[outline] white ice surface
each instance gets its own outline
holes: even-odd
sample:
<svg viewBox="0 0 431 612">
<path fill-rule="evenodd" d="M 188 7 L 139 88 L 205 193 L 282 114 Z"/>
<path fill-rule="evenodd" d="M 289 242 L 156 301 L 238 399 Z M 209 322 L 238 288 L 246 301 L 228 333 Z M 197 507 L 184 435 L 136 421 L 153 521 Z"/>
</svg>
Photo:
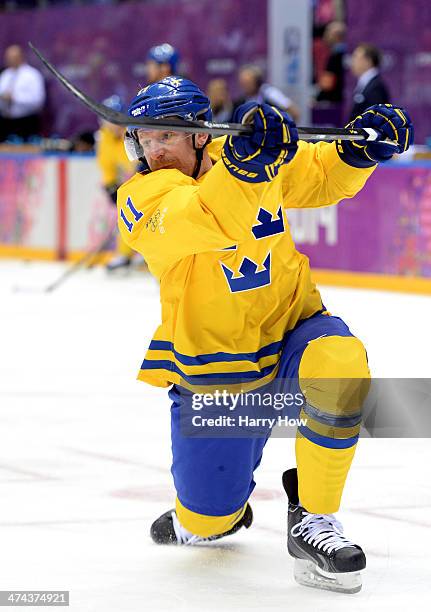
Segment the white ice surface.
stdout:
<svg viewBox="0 0 431 612">
<path fill-rule="evenodd" d="M 364 547 L 368 560 L 361 593 L 350 596 L 317 591 L 298 586 L 293 579 L 293 562 L 285 548 L 286 500 L 280 484 L 281 471 L 294 464 L 293 441 L 277 438 L 270 441 L 256 476 L 257 486 L 252 500 L 255 516 L 253 528 L 207 548 L 156 547 L 147 535 L 151 521 L 172 505 L 174 497 L 170 475 L 169 404 L 166 392 L 135 381 L 135 375 L 159 315 L 156 284 L 144 276 L 107 279 L 102 269 L 81 272 L 51 295 L 31 292 L 55 279 L 64 267 L 59 264 L 42 264 L 1 261 L 0 266 L 0 421 L 2 434 L 0 448 L 0 589 L 70 589 L 72 612 L 127 612 L 170 610 L 231 610 L 236 612 L 253 610 L 380 611 L 431 610 L 431 452 L 429 440 L 361 440 L 345 491 L 340 515 L 346 534 Z M 322 288 L 326 308 L 342 316 L 367 346 L 372 370 L 377 376 L 430 377 L 431 298 L 380 292 Z"/>
</svg>

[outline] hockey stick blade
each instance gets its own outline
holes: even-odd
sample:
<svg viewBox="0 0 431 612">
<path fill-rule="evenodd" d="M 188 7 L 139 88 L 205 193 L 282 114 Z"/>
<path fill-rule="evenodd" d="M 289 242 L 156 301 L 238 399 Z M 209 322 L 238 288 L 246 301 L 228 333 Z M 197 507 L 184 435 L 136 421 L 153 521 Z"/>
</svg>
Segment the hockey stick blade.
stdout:
<svg viewBox="0 0 431 612">
<path fill-rule="evenodd" d="M 74 85 L 45 58 L 43 54 L 29 41 L 29 46 L 39 59 L 64 87 L 93 112 L 103 119 L 110 123 L 126 127 L 144 127 L 148 129 L 178 131 L 192 133 L 207 133 L 217 136 L 228 135 L 232 136 L 245 135 L 251 135 L 253 131 L 253 126 L 233 123 L 215 123 L 207 121 L 186 121 L 179 118 L 171 117 L 156 119 L 145 117 L 139 117 L 133 118 L 128 115 L 109 108 L 102 104 L 98 103 L 82 92 L 79 88 Z M 354 130 L 342 128 L 320 128 L 298 127 L 299 140 L 327 141 L 338 140 L 376 140 L 375 136 L 371 137 L 365 130 Z"/>
</svg>

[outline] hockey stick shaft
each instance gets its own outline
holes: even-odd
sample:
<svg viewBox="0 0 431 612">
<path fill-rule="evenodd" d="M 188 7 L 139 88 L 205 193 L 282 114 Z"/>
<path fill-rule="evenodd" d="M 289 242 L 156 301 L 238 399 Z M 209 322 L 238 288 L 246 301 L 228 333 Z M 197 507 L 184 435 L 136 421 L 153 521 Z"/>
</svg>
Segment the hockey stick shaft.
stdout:
<svg viewBox="0 0 431 612">
<path fill-rule="evenodd" d="M 59 278 L 44 289 L 44 292 L 49 293 L 56 289 L 65 282 L 68 278 L 74 274 L 85 265 L 90 265 L 94 258 L 101 254 L 109 244 L 113 236 L 116 229 L 116 225 L 114 225 L 100 243 L 95 248 L 88 252 L 65 271 Z"/>
<path fill-rule="evenodd" d="M 43 55 L 30 41 L 29 46 L 46 67 L 63 85 L 69 91 L 91 110 L 104 120 L 117 125 L 139 127 L 155 130 L 181 131 L 191 133 L 208 133 L 215 136 L 228 135 L 233 136 L 253 134 L 253 126 L 231 123 L 217 123 L 206 121 L 186 121 L 175 117 L 159 118 L 139 117 L 133 118 L 126 114 L 114 110 L 94 101 L 73 84 L 46 59 Z M 373 130 L 357 130 L 341 128 L 321 128 L 297 127 L 300 140 L 328 141 L 335 140 L 374 140 L 378 139 L 378 133 Z"/>
</svg>

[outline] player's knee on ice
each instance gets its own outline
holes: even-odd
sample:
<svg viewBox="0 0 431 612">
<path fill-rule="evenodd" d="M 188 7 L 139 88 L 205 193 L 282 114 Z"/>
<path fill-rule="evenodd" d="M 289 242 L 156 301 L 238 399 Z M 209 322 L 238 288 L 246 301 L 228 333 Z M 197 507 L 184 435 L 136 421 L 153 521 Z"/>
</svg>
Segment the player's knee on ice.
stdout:
<svg viewBox="0 0 431 612">
<path fill-rule="evenodd" d="M 246 504 L 236 512 L 232 514 L 224 516 L 213 516 L 201 514 L 193 511 L 185 507 L 177 497 L 176 502 L 176 513 L 181 525 L 190 532 L 201 537 L 206 538 L 228 532 L 237 523 L 242 519 L 246 510 Z"/>
</svg>

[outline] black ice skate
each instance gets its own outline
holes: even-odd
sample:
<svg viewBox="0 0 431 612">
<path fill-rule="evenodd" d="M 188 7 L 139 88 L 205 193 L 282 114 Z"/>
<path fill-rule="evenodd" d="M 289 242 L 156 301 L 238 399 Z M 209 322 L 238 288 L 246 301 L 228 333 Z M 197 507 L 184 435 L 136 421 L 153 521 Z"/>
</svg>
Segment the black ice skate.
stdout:
<svg viewBox="0 0 431 612">
<path fill-rule="evenodd" d="M 251 525 L 253 520 L 253 515 L 251 506 L 247 503 L 245 512 L 243 516 L 229 531 L 216 535 L 205 538 L 189 533 L 179 522 L 175 510 L 170 510 L 159 517 L 152 525 L 150 531 L 151 537 L 155 543 L 160 544 L 192 545 L 206 542 L 210 542 L 235 533 L 243 526 L 248 529 Z"/>
<path fill-rule="evenodd" d="M 309 513 L 299 504 L 297 470 L 292 468 L 283 474 L 283 485 L 289 499 L 288 518 L 288 534 L 287 543 L 289 552 L 295 559 L 294 577 L 299 584 L 316 588 L 346 593 L 355 593 L 360 591 L 362 585 L 360 571 L 366 567 L 366 559 L 363 550 L 343 536 L 343 529 L 341 524 L 334 515 L 316 514 Z"/>
</svg>

